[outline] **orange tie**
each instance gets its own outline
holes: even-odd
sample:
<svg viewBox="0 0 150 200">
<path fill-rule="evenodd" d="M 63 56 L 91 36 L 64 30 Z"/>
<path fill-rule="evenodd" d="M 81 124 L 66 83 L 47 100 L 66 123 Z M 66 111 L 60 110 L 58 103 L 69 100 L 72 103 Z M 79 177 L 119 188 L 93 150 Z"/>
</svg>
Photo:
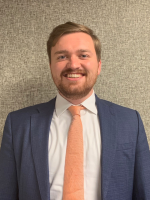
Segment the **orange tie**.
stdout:
<svg viewBox="0 0 150 200">
<path fill-rule="evenodd" d="M 73 117 L 72 122 L 69 129 L 67 145 L 66 153 L 65 168 L 64 177 L 63 196 L 63 200 L 84 200 L 84 171 L 83 164 L 84 160 L 83 143 L 83 135 L 82 124 L 80 116 L 80 110 L 85 108 L 82 106 L 71 106 L 69 109 Z"/>
</svg>

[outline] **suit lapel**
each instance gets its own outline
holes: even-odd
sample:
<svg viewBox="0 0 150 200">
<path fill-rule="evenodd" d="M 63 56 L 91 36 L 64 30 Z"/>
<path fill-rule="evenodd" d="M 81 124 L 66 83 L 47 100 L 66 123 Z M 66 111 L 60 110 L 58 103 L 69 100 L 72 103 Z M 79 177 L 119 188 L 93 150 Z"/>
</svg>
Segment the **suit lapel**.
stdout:
<svg viewBox="0 0 150 200">
<path fill-rule="evenodd" d="M 49 200 L 50 198 L 49 176 L 48 159 L 48 142 L 49 136 L 50 124 L 52 119 L 53 113 L 55 106 L 55 99 L 53 99 L 44 110 L 38 109 L 39 111 L 39 113 L 37 113 L 31 116 L 31 141 L 33 158 L 35 166 L 36 173 L 40 191 L 41 197 L 42 200 Z"/>
<path fill-rule="evenodd" d="M 98 112 L 100 122 L 101 132 L 102 148 L 101 167 L 102 173 L 101 171 L 102 177 L 102 199 L 105 199 L 108 190 L 110 177 L 111 177 L 111 173 L 113 165 L 114 157 L 115 157 L 116 145 L 116 136 L 117 130 L 116 125 L 115 114 L 113 109 L 112 106 L 107 105 L 103 100 L 98 99 L 97 95 L 96 97 L 96 101 Z"/>
</svg>

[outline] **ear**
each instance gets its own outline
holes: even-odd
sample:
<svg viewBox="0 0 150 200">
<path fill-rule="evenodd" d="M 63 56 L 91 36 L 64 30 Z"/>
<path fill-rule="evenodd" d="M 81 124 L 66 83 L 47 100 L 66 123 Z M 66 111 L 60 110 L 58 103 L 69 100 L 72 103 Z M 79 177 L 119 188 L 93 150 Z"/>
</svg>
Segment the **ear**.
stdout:
<svg viewBox="0 0 150 200">
<path fill-rule="evenodd" d="M 101 59 L 98 63 L 98 76 L 100 74 L 101 70 Z"/>
</svg>

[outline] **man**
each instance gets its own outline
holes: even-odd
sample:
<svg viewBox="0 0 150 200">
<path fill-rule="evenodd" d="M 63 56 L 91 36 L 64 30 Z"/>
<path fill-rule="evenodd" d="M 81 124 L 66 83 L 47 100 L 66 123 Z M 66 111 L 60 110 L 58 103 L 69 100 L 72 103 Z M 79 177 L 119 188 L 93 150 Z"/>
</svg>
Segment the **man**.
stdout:
<svg viewBox="0 0 150 200">
<path fill-rule="evenodd" d="M 101 70 L 101 54 L 100 42 L 91 29 L 82 25 L 76 24 L 68 21 L 67 23 L 57 26 L 50 35 L 47 46 L 51 72 L 54 82 L 58 89 L 58 93 L 56 98 L 47 103 L 37 105 L 13 112 L 9 114 L 6 121 L 0 154 L 0 200 L 77 200 L 75 199 L 86 200 L 150 200 L 150 154 L 146 136 L 142 122 L 139 114 L 135 111 L 100 99 L 94 94 L 93 87 Z M 75 110 L 77 107 L 78 113 L 73 114 L 71 109 Z"/>
</svg>

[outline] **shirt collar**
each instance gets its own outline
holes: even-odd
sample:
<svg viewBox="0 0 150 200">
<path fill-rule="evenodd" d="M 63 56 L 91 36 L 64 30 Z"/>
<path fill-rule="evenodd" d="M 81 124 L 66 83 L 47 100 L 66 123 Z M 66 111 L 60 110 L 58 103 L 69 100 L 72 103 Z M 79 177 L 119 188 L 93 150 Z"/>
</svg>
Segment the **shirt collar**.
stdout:
<svg viewBox="0 0 150 200">
<path fill-rule="evenodd" d="M 68 101 L 59 94 L 59 92 L 58 92 L 56 97 L 56 101 L 55 108 L 57 117 L 58 117 L 64 112 L 72 105 L 73 105 L 72 103 Z M 95 101 L 95 95 L 94 90 L 92 94 L 92 95 L 80 104 L 82 105 L 88 110 L 93 113 L 96 114 L 97 114 L 97 108 L 95 103 L 96 99 Z"/>
</svg>

